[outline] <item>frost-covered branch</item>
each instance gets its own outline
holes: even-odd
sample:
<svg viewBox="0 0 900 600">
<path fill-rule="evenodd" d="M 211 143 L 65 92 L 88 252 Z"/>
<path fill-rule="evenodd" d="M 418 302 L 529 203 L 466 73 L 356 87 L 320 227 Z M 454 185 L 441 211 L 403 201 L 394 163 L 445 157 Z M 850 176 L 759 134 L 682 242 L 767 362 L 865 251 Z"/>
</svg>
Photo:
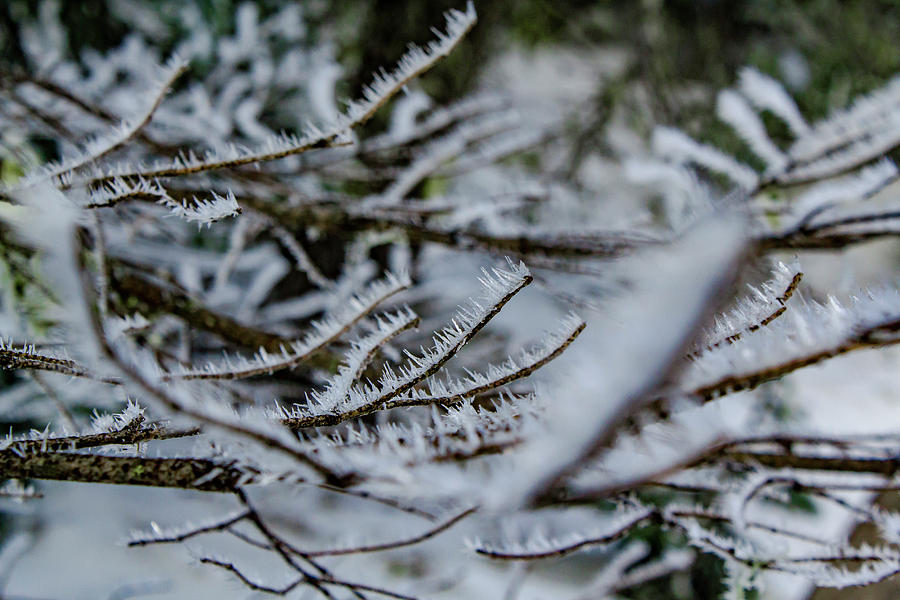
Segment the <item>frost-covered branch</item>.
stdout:
<svg viewBox="0 0 900 600">
<path fill-rule="evenodd" d="M 381 409 L 435 373 L 473 338 L 503 307 L 518 292 L 532 281 L 530 273 L 522 263 L 516 264 L 510 261 L 508 270 L 494 269 L 491 274 L 486 271 L 480 280 L 484 289 L 484 296 L 478 300 L 470 299 L 469 306 L 461 308 L 450 324 L 435 334 L 433 347 L 417 356 L 407 351 L 408 363 L 396 371 L 386 366 L 378 382 L 353 386 L 346 395 L 336 396 L 327 392 L 311 397 L 315 413 L 307 415 L 301 407 L 283 414 L 282 422 L 290 428 L 302 428 L 334 425 L 351 418 L 356 418 Z"/>
<path fill-rule="evenodd" d="M 350 130 L 369 120 L 378 109 L 412 80 L 426 71 L 453 49 L 476 22 L 475 7 L 470 1 L 465 12 L 452 10 L 446 14 L 446 32 L 436 31 L 437 39 L 429 43 L 424 49 L 414 45 L 401 58 L 392 72 L 376 74 L 373 82 L 364 89 L 362 99 L 350 102 L 346 111 L 335 123 L 322 130 L 311 126 L 302 136 L 283 134 L 268 139 L 258 148 L 244 149 L 235 145 L 207 152 L 202 158 L 189 153 L 168 163 L 162 163 L 143 168 L 133 169 L 126 166 L 116 166 L 109 168 L 102 174 L 89 179 L 86 184 L 90 186 L 102 183 L 112 178 L 142 178 L 149 179 L 182 176 L 276 160 L 318 149 L 350 143 L 348 136 Z"/>
<path fill-rule="evenodd" d="M 407 288 L 410 282 L 406 275 L 396 276 L 391 275 L 384 280 L 376 282 L 370 286 L 368 290 L 356 295 L 347 301 L 340 311 L 326 319 L 313 324 L 311 332 L 305 337 L 285 345 L 280 354 L 271 355 L 262 347 L 253 359 L 240 358 L 232 360 L 226 357 L 222 364 L 210 364 L 199 370 L 185 369 L 167 376 L 171 379 L 201 380 L 206 379 L 241 379 L 295 367 L 348 331 L 356 323 L 367 316 L 388 298 Z"/>
<path fill-rule="evenodd" d="M 173 57 L 162 68 L 155 85 L 156 90 L 151 94 L 152 101 L 141 114 L 123 122 L 111 133 L 104 137 L 93 140 L 87 144 L 80 156 L 62 162 L 58 165 L 49 165 L 34 175 L 25 178 L 24 185 L 30 185 L 41 179 L 57 178 L 61 181 L 67 181 L 75 171 L 89 164 L 94 163 L 132 140 L 150 121 L 174 82 L 187 70 L 188 64 L 177 57 Z"/>
<path fill-rule="evenodd" d="M 32 345 L 17 346 L 0 338 L 0 368 L 14 370 L 29 370 L 53 372 L 74 377 L 93 379 L 107 383 L 117 384 L 120 380 L 113 378 L 105 377 L 91 373 L 88 369 L 67 358 L 53 356 L 39 351 Z"/>
</svg>

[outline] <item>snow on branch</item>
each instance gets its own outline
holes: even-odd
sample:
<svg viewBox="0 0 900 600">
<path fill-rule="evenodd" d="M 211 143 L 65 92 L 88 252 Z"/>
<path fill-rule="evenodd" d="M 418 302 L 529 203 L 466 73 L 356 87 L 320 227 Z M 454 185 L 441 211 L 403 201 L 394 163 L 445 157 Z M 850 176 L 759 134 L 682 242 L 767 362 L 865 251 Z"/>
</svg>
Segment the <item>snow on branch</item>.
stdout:
<svg viewBox="0 0 900 600">
<path fill-rule="evenodd" d="M 726 560 L 802 576 L 818 587 L 842 588 L 872 584 L 900 572 L 900 554 L 894 548 L 865 545 L 857 547 L 836 546 L 824 547 L 801 554 L 793 555 L 756 552 L 752 545 L 709 532 L 698 525 L 687 525 L 682 521 L 691 544 L 704 551 L 720 556 Z"/>
<path fill-rule="evenodd" d="M 894 78 L 881 88 L 867 95 L 856 99 L 849 108 L 835 112 L 826 119 L 815 124 L 807 134 L 799 138 L 789 150 L 790 157 L 796 162 L 810 162 L 819 157 L 849 145 L 855 146 L 861 151 L 865 151 L 860 141 L 870 137 L 874 139 L 891 138 L 897 135 L 897 108 L 900 104 L 900 78 Z"/>
<path fill-rule="evenodd" d="M 335 283 L 324 276 L 312 260 L 304 248 L 293 235 L 283 227 L 278 225 L 272 224 L 271 229 L 274 235 L 289 252 L 294 260 L 296 267 L 305 274 L 310 281 L 319 287 L 326 289 L 334 289 Z"/>
<path fill-rule="evenodd" d="M 126 165 L 108 168 L 86 181 L 87 185 L 95 185 L 116 177 L 150 179 L 188 175 L 275 160 L 317 149 L 350 144 L 350 131 L 372 117 L 377 110 L 412 80 L 428 70 L 456 46 L 477 20 L 474 5 L 470 0 L 465 11 L 451 10 L 446 15 L 446 32 L 435 31 L 436 38 L 424 48 L 412 45 L 399 61 L 395 69 L 387 73 L 376 73 L 373 82 L 364 88 L 362 100 L 352 101 L 335 123 L 323 129 L 311 126 L 301 135 L 282 134 L 268 139 L 257 148 L 247 149 L 234 145 L 208 151 L 203 157 L 188 153 L 174 160 L 136 169 Z"/>
<path fill-rule="evenodd" d="M 801 114 L 793 99 L 779 82 L 751 67 L 744 67 L 739 74 L 739 90 L 753 105 L 762 110 L 768 110 L 785 122 L 791 130 L 793 134 L 799 138 L 807 134 L 809 130 L 809 126 Z"/>
<path fill-rule="evenodd" d="M 0 368 L 12 370 L 33 370 L 53 372 L 71 376 L 92 379 L 109 383 L 119 383 L 117 379 L 97 375 L 70 359 L 40 352 L 32 345 L 17 346 L 0 338 Z"/>
<path fill-rule="evenodd" d="M 83 206 L 90 209 L 108 207 L 130 200 L 146 200 L 156 202 L 168 198 L 168 192 L 157 182 L 139 178 L 131 181 L 117 178 L 108 181 L 98 188 L 90 191 L 88 202 Z"/>
<path fill-rule="evenodd" d="M 207 379 L 241 379 L 263 374 L 296 367 L 316 352 L 333 342 L 390 297 L 407 288 L 411 284 L 408 275 L 403 274 L 396 276 L 391 274 L 385 279 L 372 283 L 367 290 L 355 295 L 347 301 L 339 311 L 320 321 L 314 322 L 311 330 L 305 337 L 294 342 L 277 354 L 272 354 L 261 348 L 253 358 L 231 358 L 226 355 L 223 362 L 217 364 L 211 363 L 200 369 L 183 369 L 165 375 L 166 379 L 200 380 Z"/>
<path fill-rule="evenodd" d="M 416 157 L 410 165 L 399 174 L 391 184 L 376 201 L 377 206 L 398 204 L 414 187 L 426 177 L 438 170 L 440 166 L 461 154 L 469 144 L 478 139 L 482 139 L 519 125 L 521 118 L 514 110 L 503 113 L 490 115 L 458 126 L 454 130 L 428 145 L 420 155 Z"/>
<path fill-rule="evenodd" d="M 209 225 L 224 218 L 241 214 L 242 210 L 232 190 L 228 190 L 223 196 L 210 189 L 211 199 L 199 199 L 195 196 L 190 200 L 184 199 L 180 202 L 172 198 L 164 187 L 156 180 L 151 181 L 141 177 L 134 179 L 117 178 L 105 181 L 98 189 L 89 191 L 88 201 L 83 208 L 92 209 L 111 207 L 129 200 L 139 200 L 155 202 L 169 209 L 171 215 L 180 217 L 189 222 L 197 222 L 198 226 Z"/>
<path fill-rule="evenodd" d="M 56 165 L 49 165 L 23 179 L 23 184 L 27 186 L 48 179 L 57 178 L 65 182 L 78 169 L 95 162 L 129 142 L 148 124 L 167 93 L 175 82 L 188 69 L 188 64 L 177 56 L 173 56 L 161 69 L 154 85 L 155 90 L 151 94 L 152 100 L 142 113 L 123 122 L 109 134 L 88 142 L 81 155 L 64 161 Z"/>
<path fill-rule="evenodd" d="M 350 348 L 344 355 L 344 362 L 339 366 L 337 374 L 329 379 L 321 390 L 313 390 L 309 402 L 325 410 L 332 409 L 345 399 L 352 386 L 356 384 L 376 352 L 392 339 L 409 329 L 418 325 L 419 317 L 408 308 L 392 314 L 386 313 L 375 318 L 375 330 L 365 337 L 352 343 Z"/>
<path fill-rule="evenodd" d="M 233 192 L 229 190 L 223 197 L 211 190 L 211 199 L 205 200 L 194 197 L 192 202 L 183 201 L 179 203 L 166 196 L 160 199 L 160 203 L 170 208 L 171 214 L 182 218 L 190 222 L 196 222 L 200 228 L 205 224 L 209 226 L 214 222 L 225 218 L 239 215 L 242 211 Z"/>
<path fill-rule="evenodd" d="M 705 400 L 710 400 L 732 392 L 754 388 L 765 382 L 779 378 L 796 370 L 853 351 L 890 345 L 900 342 L 900 315 L 897 310 L 898 296 L 897 289 L 867 290 L 862 295 L 853 297 L 847 306 L 832 297 L 822 304 L 811 300 L 794 306 L 775 322 L 732 345 L 720 346 L 696 359 L 684 381 L 685 390 Z"/>
<path fill-rule="evenodd" d="M 620 430 L 649 400 L 648 395 L 667 379 L 696 335 L 696 328 L 702 324 L 745 251 L 739 219 L 720 218 L 700 225 L 664 251 L 654 250 L 633 259 L 627 272 L 630 293 L 607 304 L 604 311 L 605 327 L 592 329 L 603 341 L 602 354 L 582 358 L 581 373 L 593 372 L 599 364 L 603 370 L 602 378 L 570 378 L 572 382 L 561 382 L 567 391 L 558 398 L 548 415 L 546 431 L 531 439 L 518 458 L 531 475 L 509 484 L 503 495 L 511 493 L 517 501 L 539 502 L 592 459 L 615 443 Z M 673 322 L 669 317 L 673 312 L 681 316 Z M 642 368 L 636 371 L 629 365 L 640 364 Z M 712 244 L 716 244 L 717 252 L 710 251 Z M 623 324 L 632 324 L 632 328 L 623 328 Z"/>
<path fill-rule="evenodd" d="M 647 509 L 622 510 L 610 515 L 601 514 L 590 518 L 598 523 L 592 526 L 586 526 L 590 521 L 583 518 L 578 530 L 563 534 L 549 534 L 543 529 L 553 527 L 553 515 L 545 516 L 537 521 L 539 525 L 537 531 L 530 531 L 527 527 L 525 539 L 520 541 L 512 541 L 516 534 L 507 532 L 508 541 L 491 543 L 473 539 L 470 545 L 477 553 L 494 559 L 513 560 L 530 560 L 561 557 L 592 546 L 609 544 L 621 539 L 639 524 L 644 522 L 652 516 L 653 511 Z M 518 525 L 514 522 L 501 525 L 509 532 Z M 542 515 L 539 513 L 527 515 L 533 521 Z"/>
<path fill-rule="evenodd" d="M 310 413 L 303 407 L 297 406 L 281 420 L 290 427 L 301 428 L 334 424 L 378 410 L 388 402 L 404 394 L 435 373 L 462 348 L 494 317 L 511 298 L 533 280 L 525 264 L 509 261 L 507 269 L 494 268 L 490 273 L 485 269 L 480 280 L 483 287 L 483 296 L 477 300 L 470 299 L 468 305 L 460 309 L 450 323 L 434 335 L 434 346 L 418 356 L 406 351 L 408 362 L 397 370 L 385 366 L 378 382 L 353 386 L 344 398 L 328 398 L 325 406 L 312 405 Z"/>
<path fill-rule="evenodd" d="M 477 21 L 477 17 L 473 2 L 468 0 L 465 12 L 454 9 L 446 13 L 446 32 L 434 31 L 437 39 L 431 41 L 424 49 L 413 44 L 401 58 L 393 71 L 389 73 L 376 73 L 373 82 L 363 90 L 363 100 L 350 103 L 342 120 L 346 129 L 355 126 L 367 120 L 388 100 L 409 82 L 429 69 L 437 62 L 449 54 Z"/>
<path fill-rule="evenodd" d="M 897 178 L 900 173 L 892 160 L 886 158 L 849 175 L 815 184 L 792 201 L 792 211 L 799 221 L 797 227 L 809 230 L 814 227 L 815 219 L 824 211 L 836 205 L 868 198 L 875 194 Z"/>
<path fill-rule="evenodd" d="M 793 296 L 801 282 L 803 275 L 796 266 L 791 267 L 779 262 L 776 266 L 773 279 L 762 284 L 759 289 L 750 285 L 750 294 L 739 299 L 737 306 L 726 315 L 717 315 L 715 327 L 707 335 L 707 342 L 703 348 L 690 354 L 689 358 L 696 358 L 704 352 L 713 350 L 723 345 L 735 343 L 746 334 L 755 332 L 773 322 L 787 311 L 787 301 Z"/>
<path fill-rule="evenodd" d="M 424 428 L 418 424 L 389 423 L 378 427 L 369 427 L 356 421 L 329 435 L 306 432 L 309 446 L 314 454 L 369 476 L 395 480 L 402 485 L 414 470 L 425 477 L 436 468 L 442 481 L 426 487 L 429 495 L 440 495 L 449 488 L 458 491 L 456 466 L 478 458 L 494 456 L 521 444 L 528 432 L 539 426 L 542 410 L 539 402 L 534 395 L 503 394 L 488 407 L 476 407 L 469 403 L 456 404 L 445 409 L 432 408 L 430 426 Z"/>
<path fill-rule="evenodd" d="M 432 404 L 444 405 L 489 392 L 530 375 L 560 355 L 580 334 L 586 326 L 585 322 L 571 313 L 559 324 L 558 329 L 549 332 L 536 348 L 522 351 L 518 359 L 510 357 L 501 365 L 488 365 L 485 372 L 468 372 L 466 377 L 460 380 L 431 378 L 428 382 L 428 391 L 413 389 L 408 397 L 396 398 L 390 402 L 390 407 Z"/>
<path fill-rule="evenodd" d="M 677 163 L 693 163 L 709 170 L 726 176 L 742 188 L 747 189 L 754 189 L 758 184 L 759 178 L 755 171 L 747 165 L 740 163 L 730 156 L 709 145 L 700 144 L 679 130 L 667 127 L 657 127 L 653 132 L 652 145 L 655 152 L 672 160 Z"/>
<path fill-rule="evenodd" d="M 127 543 L 128 547 L 181 542 L 190 538 L 207 533 L 224 530 L 248 517 L 250 513 L 244 509 L 232 513 L 222 518 L 209 520 L 201 524 L 194 524 L 188 523 L 182 526 L 175 528 L 164 529 L 154 522 L 152 523 L 150 532 L 138 531 L 133 531 Z"/>
<path fill-rule="evenodd" d="M 312 557 L 333 556 L 379 552 L 415 545 L 440 534 L 476 512 L 476 508 L 470 508 L 456 514 L 435 526 L 420 534 L 406 539 L 388 542 L 330 548 L 323 550 L 314 550 L 306 551 L 305 554 Z"/>
<path fill-rule="evenodd" d="M 768 135 L 762 121 L 740 94 L 731 90 L 724 90 L 718 94 L 716 109 L 718 117 L 733 127 L 756 155 L 764 160 L 770 173 L 778 173 L 784 170 L 788 163 L 788 158 L 772 141 Z"/>
</svg>

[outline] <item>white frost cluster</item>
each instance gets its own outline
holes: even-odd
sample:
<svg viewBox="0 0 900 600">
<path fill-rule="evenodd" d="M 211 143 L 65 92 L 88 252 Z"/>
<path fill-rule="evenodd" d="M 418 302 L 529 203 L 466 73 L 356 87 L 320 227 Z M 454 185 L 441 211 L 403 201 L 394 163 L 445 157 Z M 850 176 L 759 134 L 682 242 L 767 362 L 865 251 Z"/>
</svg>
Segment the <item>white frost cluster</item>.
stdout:
<svg viewBox="0 0 900 600">
<path fill-rule="evenodd" d="M 387 298 L 410 286 L 409 276 L 405 274 L 397 275 L 389 274 L 385 279 L 372 283 L 367 290 L 353 296 L 335 313 L 322 320 L 314 322 L 309 333 L 301 339 L 295 341 L 278 353 L 271 353 L 261 348 L 253 358 L 238 357 L 232 358 L 226 355 L 221 363 L 209 363 L 200 370 L 183 368 L 174 373 L 173 377 L 184 379 L 239 379 L 293 367 L 316 350 L 329 343 L 348 330 L 354 323 L 368 314 Z"/>
<path fill-rule="evenodd" d="M 530 281 L 530 274 L 524 264 L 509 262 L 508 269 L 494 269 L 490 274 L 486 270 L 480 280 L 483 287 L 482 298 L 469 300 L 469 306 L 462 307 L 450 324 L 434 335 L 434 347 L 423 351 L 420 357 L 407 352 L 408 363 L 395 370 L 386 365 L 377 382 L 360 384 L 352 387 L 343 399 L 327 398 L 328 404 L 339 401 L 330 411 L 341 413 L 369 406 L 377 406 L 410 390 L 415 383 L 434 371 L 461 348 L 507 300 Z"/>
<path fill-rule="evenodd" d="M 200 228 L 204 224 L 208 226 L 221 219 L 238 215 L 241 211 L 233 192 L 229 190 L 224 196 L 211 192 L 211 199 L 199 199 L 195 197 L 191 203 L 183 202 L 179 204 L 166 197 L 159 201 L 169 207 L 172 214 L 180 217 L 190 222 L 196 222 Z"/>
<path fill-rule="evenodd" d="M 654 130 L 652 141 L 652 145 L 654 152 L 677 163 L 692 163 L 728 177 L 740 187 L 746 189 L 752 189 L 757 186 L 759 178 L 753 169 L 710 145 L 700 144 L 679 130 L 667 127 L 659 127 Z"/>
</svg>

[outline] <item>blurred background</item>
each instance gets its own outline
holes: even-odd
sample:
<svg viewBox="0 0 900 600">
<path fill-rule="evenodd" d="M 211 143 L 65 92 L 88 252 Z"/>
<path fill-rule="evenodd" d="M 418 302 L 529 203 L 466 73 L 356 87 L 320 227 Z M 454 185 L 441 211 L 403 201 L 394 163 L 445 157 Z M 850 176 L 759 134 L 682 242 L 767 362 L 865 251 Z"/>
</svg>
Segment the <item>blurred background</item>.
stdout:
<svg viewBox="0 0 900 600">
<path fill-rule="evenodd" d="M 574 173 L 590 155 L 612 152 L 604 134 L 610 120 L 617 116 L 638 134 L 646 135 L 655 124 L 676 124 L 690 134 L 739 154 L 741 149 L 725 127 L 716 124 L 712 108 L 716 91 L 733 84 L 737 69 L 750 65 L 785 82 L 809 121 L 821 118 L 831 109 L 845 106 L 854 96 L 878 87 L 900 68 L 900 51 L 895 38 L 900 22 L 899 3 L 889 0 L 817 0 L 790 2 L 771 0 L 491 0 L 476 3 L 480 23 L 457 50 L 419 83 L 436 104 L 443 104 L 483 86 L 489 88 L 525 79 L 548 95 L 556 92 L 579 104 L 567 115 L 574 144 L 568 167 Z M 241 2 L 236 0 L 182 1 L 166 0 L 81 0 L 74 2 L 7 0 L 0 5 L 0 49 L 5 69 L 27 66 L 24 44 L 35 43 L 22 26 L 57 18 L 67 32 L 63 45 L 72 58 L 91 50 L 104 52 L 121 44 L 127 35 L 141 32 L 166 56 L 191 32 L 192 24 L 202 22 L 213 38 L 234 34 Z M 306 44 L 332 44 L 342 71 L 337 82 L 338 97 L 356 97 L 372 73 L 399 58 L 407 43 L 430 40 L 430 27 L 442 22 L 443 13 L 461 3 L 450 0 L 376 0 L 371 2 L 315 0 L 301 3 Z M 260 21 L 274 14 L 287 3 L 273 0 L 254 2 Z M 194 63 L 195 73 L 211 66 Z"/>
</svg>

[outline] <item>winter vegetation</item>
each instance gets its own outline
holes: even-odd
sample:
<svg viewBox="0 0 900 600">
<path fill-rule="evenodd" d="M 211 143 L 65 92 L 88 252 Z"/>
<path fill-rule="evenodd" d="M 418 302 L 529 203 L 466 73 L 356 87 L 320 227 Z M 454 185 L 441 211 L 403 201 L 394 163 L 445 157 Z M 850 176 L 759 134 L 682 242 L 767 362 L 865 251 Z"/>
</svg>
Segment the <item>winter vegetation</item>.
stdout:
<svg viewBox="0 0 900 600">
<path fill-rule="evenodd" d="M 839 254 L 900 233 L 899 171 L 892 158 L 900 142 L 900 80 L 893 80 L 819 121 L 808 120 L 780 81 L 748 66 L 716 99 L 716 115 L 743 143 L 739 156 L 670 126 L 657 126 L 644 147 L 617 165 L 620 205 L 611 211 L 565 177 L 531 171 L 514 157 L 550 143 L 564 125 L 562 115 L 503 92 L 483 91 L 439 107 L 415 83 L 479 25 L 472 2 L 448 13 L 429 44 L 410 47 L 397 64 L 376 73 L 358 100 L 336 100 L 337 63 L 333 51 L 308 37 L 297 2 L 263 19 L 252 3 L 239 7 L 233 36 L 216 37 L 198 24 L 168 58 L 153 43 L 154 15 L 145 13 L 122 45 L 107 53 L 85 52 L 76 63 L 62 48 L 63 29 L 50 8 L 23 36 L 31 70 L 0 70 L 0 126 L 6 162 L 22 169 L 4 175 L 0 216 L 0 416 L 17 425 L 0 443 L 0 509 L 3 513 L 0 583 L 22 598 L 47 596 L 30 562 L 52 572 L 89 540 L 72 540 L 56 554 L 41 545 L 53 529 L 39 520 L 78 488 L 109 499 L 109 516 L 130 502 L 139 519 L 109 519 L 127 553 L 160 568 L 149 580 L 122 570 L 83 597 L 193 596 L 367 598 L 695 598 L 685 577 L 711 556 L 722 567 L 721 598 L 785 597 L 765 587 L 775 573 L 818 587 L 864 587 L 900 573 L 900 514 L 873 504 L 873 495 L 899 489 L 896 409 L 844 425 L 806 416 L 896 388 L 894 344 L 900 342 L 900 292 L 890 274 L 849 294 L 811 286 L 797 252 Z M 818 377 L 832 367 L 850 386 L 830 390 L 803 385 L 803 373 Z M 877 529 L 871 544 L 851 540 L 851 527 L 863 522 Z M 32 148 L 49 139 L 58 160 L 42 161 Z M 185 576 L 169 574 L 176 561 L 199 565 Z M 847 368 L 844 355 L 866 357 Z"/>
</svg>

